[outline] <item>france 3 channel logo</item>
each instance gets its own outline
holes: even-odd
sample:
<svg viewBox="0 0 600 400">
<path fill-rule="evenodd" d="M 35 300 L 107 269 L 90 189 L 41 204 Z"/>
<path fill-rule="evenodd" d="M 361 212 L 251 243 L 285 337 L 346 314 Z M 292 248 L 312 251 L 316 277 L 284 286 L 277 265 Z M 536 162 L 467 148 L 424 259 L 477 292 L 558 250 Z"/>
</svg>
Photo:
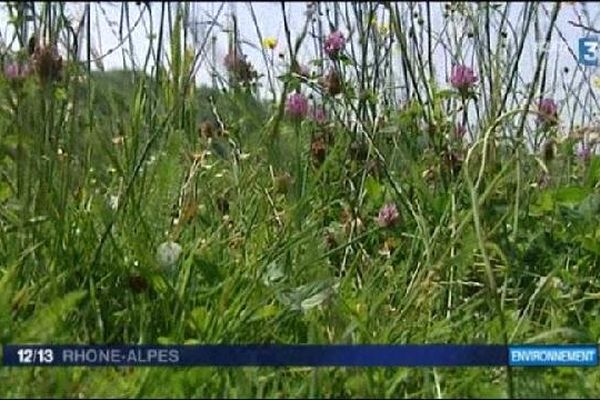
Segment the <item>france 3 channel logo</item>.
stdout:
<svg viewBox="0 0 600 400">
<path fill-rule="evenodd" d="M 598 66 L 599 62 L 600 48 L 600 40 L 596 37 L 587 37 L 579 39 L 579 64 L 586 66 Z"/>
</svg>

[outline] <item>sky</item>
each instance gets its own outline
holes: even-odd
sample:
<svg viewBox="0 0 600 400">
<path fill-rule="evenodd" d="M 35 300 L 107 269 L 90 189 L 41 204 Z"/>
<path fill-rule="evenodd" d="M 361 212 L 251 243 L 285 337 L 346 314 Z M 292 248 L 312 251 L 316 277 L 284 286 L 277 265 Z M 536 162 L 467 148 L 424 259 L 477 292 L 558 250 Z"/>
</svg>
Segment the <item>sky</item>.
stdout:
<svg viewBox="0 0 600 400">
<path fill-rule="evenodd" d="M 79 21 L 85 10 L 86 5 L 90 3 L 92 18 L 92 48 L 97 58 L 101 58 L 102 67 L 106 69 L 120 69 L 125 64 L 131 66 L 129 53 L 133 53 L 136 66 L 142 66 L 150 43 L 148 38 L 152 31 L 157 36 L 163 2 L 151 2 L 151 16 L 146 7 L 137 5 L 133 2 L 128 2 L 132 49 L 127 41 L 120 45 L 119 24 L 123 11 L 123 2 L 65 3 L 66 13 L 73 21 Z M 230 15 L 235 14 L 238 20 L 238 28 L 242 40 L 259 46 L 256 25 L 265 36 L 278 38 L 278 47 L 265 55 L 278 61 L 277 52 L 287 53 L 282 14 L 281 2 L 188 2 L 191 15 L 195 16 L 199 43 L 209 26 L 206 22 L 218 15 L 217 20 L 221 26 L 213 28 L 211 35 L 216 37 L 214 54 L 209 41 L 207 58 L 203 60 L 196 77 L 198 83 L 211 83 L 210 63 L 213 56 L 216 60 L 218 69 L 223 72 L 222 60 L 227 53 L 228 34 L 222 29 L 229 27 Z M 565 67 L 579 74 L 581 79 L 589 79 L 598 72 L 596 67 L 579 67 L 568 47 L 577 54 L 579 38 L 585 35 L 583 29 L 572 26 L 571 22 L 583 22 L 600 30 L 600 2 L 588 2 L 585 7 L 579 2 L 570 2 L 562 6 L 558 16 L 557 25 L 549 55 L 551 69 L 560 73 Z M 305 20 L 306 2 L 288 2 L 285 6 L 293 38 L 300 32 Z M 538 46 L 533 39 L 535 35 L 531 32 L 519 70 L 525 81 L 532 78 Z M 447 82 L 447 75 L 454 61 L 440 45 L 435 52 L 434 63 L 440 82 Z M 264 60 L 262 50 L 244 44 L 243 51 L 258 70 L 264 70 Z M 432 3 L 433 22 L 432 27 L 434 33 L 439 33 L 444 25 L 441 13 L 445 3 Z M 0 11 L 0 20 L 5 28 L 1 30 L 0 44 L 9 42 L 13 32 L 8 24 L 7 12 L 5 4 Z M 517 25 L 525 3 L 513 3 L 511 9 L 509 21 Z M 304 63 L 315 57 L 312 46 L 303 46 L 299 59 Z M 549 15 L 555 3 L 548 2 L 541 5 L 541 13 Z M 565 93 L 561 85 L 551 89 L 560 97 L 565 98 L 573 94 Z M 539 20 L 539 30 L 544 33 L 549 22 L 549 17 Z M 469 54 L 462 54 L 463 62 L 469 65 Z M 166 6 L 175 9 L 177 2 L 165 2 Z M 401 3 L 400 8 L 407 11 L 408 3 Z M 452 25 L 460 32 L 462 23 Z M 254 11 L 257 24 L 253 21 L 251 7 Z M 417 7 L 423 9 L 425 3 L 417 3 Z M 39 13 L 42 3 L 35 3 Z M 342 25 L 341 30 L 347 34 L 348 30 Z M 382 11 L 379 19 L 386 21 Z"/>
<path fill-rule="evenodd" d="M 236 13 L 241 37 L 249 42 L 258 43 L 256 29 L 251 16 L 250 7 L 254 8 L 258 25 L 264 36 L 273 36 L 279 39 L 279 49 L 285 45 L 281 4 L 277 2 L 190 2 L 190 13 L 197 16 L 198 26 L 202 30 L 202 22 L 217 14 L 219 8 L 223 5 L 218 21 L 225 27 L 228 23 L 228 16 L 232 13 Z M 123 67 L 123 52 L 128 50 L 127 45 L 119 47 L 119 36 L 118 31 L 122 10 L 122 2 L 90 2 L 93 23 L 92 30 L 92 38 L 93 46 L 99 54 L 104 54 L 112 49 L 118 48 L 102 59 L 105 68 L 110 69 Z M 153 30 L 157 33 L 162 2 L 150 2 L 152 10 L 152 19 L 145 6 L 138 6 L 133 2 L 128 2 L 131 25 L 137 20 L 140 13 L 144 13 L 142 20 L 133 30 L 132 37 L 138 62 L 142 62 L 148 46 L 148 34 L 151 27 L 149 22 L 150 18 L 154 25 Z M 578 39 L 581 35 L 581 29 L 571 26 L 568 21 L 578 21 L 577 8 L 582 12 L 583 8 L 577 4 L 563 6 L 558 18 L 557 25 L 571 46 L 576 48 Z M 292 37 L 299 32 L 304 22 L 307 2 L 287 2 L 286 6 Z M 222 59 L 227 52 L 227 35 L 218 28 L 211 32 L 217 36 L 217 58 Z M 67 14 L 77 21 L 83 16 L 87 2 L 66 3 Z M 591 21 L 600 28 L 600 3 L 588 2 L 587 7 L 590 12 Z M 434 21 L 433 30 L 442 25 L 440 11 L 445 3 L 432 3 Z M 259 51 L 246 47 L 244 50 L 255 64 L 260 64 L 262 58 Z M 11 28 L 3 22 L 2 40 L 7 42 L 11 35 Z M 512 16 L 517 17 L 523 4 L 513 4 Z M 551 49 L 560 53 L 561 59 L 568 54 L 566 47 Z M 0 11 L 0 21 L 7 22 L 6 5 Z M 168 7 L 175 8 L 177 2 L 167 2 Z M 554 3 L 544 3 L 549 12 Z M 528 54 L 533 58 L 535 51 Z M 41 5 L 37 3 L 39 13 Z"/>
</svg>

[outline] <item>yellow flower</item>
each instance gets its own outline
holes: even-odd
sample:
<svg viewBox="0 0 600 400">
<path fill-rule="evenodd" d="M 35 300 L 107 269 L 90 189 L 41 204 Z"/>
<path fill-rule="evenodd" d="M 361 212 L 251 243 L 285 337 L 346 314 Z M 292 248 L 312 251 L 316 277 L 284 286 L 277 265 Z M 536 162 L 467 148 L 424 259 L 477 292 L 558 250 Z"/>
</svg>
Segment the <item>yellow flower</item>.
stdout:
<svg viewBox="0 0 600 400">
<path fill-rule="evenodd" d="M 278 42 L 276 38 L 272 37 L 267 37 L 262 40 L 262 44 L 264 48 L 267 48 L 272 50 L 276 47 Z"/>
<path fill-rule="evenodd" d="M 380 24 L 376 18 L 377 17 L 373 17 L 370 22 L 370 23 L 377 31 L 381 36 L 385 36 L 389 34 L 390 30 L 390 28 L 389 24 Z"/>
<path fill-rule="evenodd" d="M 380 24 L 382 25 L 378 25 L 378 29 L 380 34 L 383 36 L 385 36 L 389 34 L 390 29 L 389 24 Z"/>
<path fill-rule="evenodd" d="M 592 78 L 592 82 L 596 88 L 600 89 L 600 76 L 596 76 Z"/>
</svg>

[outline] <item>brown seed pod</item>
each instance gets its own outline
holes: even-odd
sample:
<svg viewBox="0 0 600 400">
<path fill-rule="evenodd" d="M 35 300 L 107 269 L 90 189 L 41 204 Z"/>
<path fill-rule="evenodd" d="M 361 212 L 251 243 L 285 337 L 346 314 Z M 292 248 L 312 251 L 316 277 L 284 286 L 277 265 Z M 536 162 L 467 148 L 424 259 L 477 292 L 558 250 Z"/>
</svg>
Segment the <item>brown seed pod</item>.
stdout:
<svg viewBox="0 0 600 400">
<path fill-rule="evenodd" d="M 462 156 L 458 153 L 454 151 L 448 151 L 444 153 L 443 160 L 444 165 L 451 171 L 452 175 L 456 176 L 460 173 L 462 166 L 463 160 Z"/>
<path fill-rule="evenodd" d="M 332 250 L 338 246 L 338 244 L 334 234 L 330 231 L 326 231 L 324 235 L 324 241 L 325 247 L 328 251 Z"/>
<path fill-rule="evenodd" d="M 429 167 L 431 168 L 427 168 L 422 174 L 423 179 L 429 184 L 433 183 L 435 180 L 436 172 L 434 167 Z"/>
<path fill-rule="evenodd" d="M 240 55 L 233 52 L 231 52 L 224 58 L 224 63 L 227 69 L 234 80 L 241 83 L 249 83 L 254 80 L 258 78 L 258 73 L 254 69 L 250 62 L 247 61 L 245 56 Z"/>
<path fill-rule="evenodd" d="M 28 46 L 28 55 L 31 56 L 34 54 L 37 48 L 37 40 L 35 36 L 33 36 L 29 39 Z"/>
<path fill-rule="evenodd" d="M 327 145 L 325 140 L 323 136 L 319 135 L 319 136 L 314 137 L 311 143 L 311 153 L 313 162 L 316 166 L 320 166 L 324 161 L 326 157 L 327 153 Z"/>
<path fill-rule="evenodd" d="M 551 162 L 554 158 L 554 142 L 550 139 L 544 143 L 543 150 L 543 158 L 546 163 Z"/>
<path fill-rule="evenodd" d="M 45 46 L 43 47 L 37 47 L 33 55 L 35 69 L 42 83 L 46 83 L 61 80 L 63 73 L 63 62 L 62 58 L 58 53 L 58 51 L 55 46 Z"/>
<path fill-rule="evenodd" d="M 128 276 L 128 283 L 130 288 L 134 293 L 138 294 L 144 292 L 148 287 L 148 283 L 146 279 L 142 276 L 137 274 L 133 274 Z"/>
<path fill-rule="evenodd" d="M 229 202 L 225 196 L 222 196 L 217 199 L 217 207 L 220 212 L 224 215 L 225 215 L 229 214 L 230 206 Z"/>
<path fill-rule="evenodd" d="M 355 161 L 365 161 L 368 156 L 368 146 L 365 142 L 357 140 L 351 143 L 349 150 L 350 158 Z"/>
<path fill-rule="evenodd" d="M 382 175 L 382 164 L 380 160 L 375 158 L 370 160 L 366 163 L 367 173 L 375 178 L 380 179 Z"/>
<path fill-rule="evenodd" d="M 329 95 L 334 96 L 342 92 L 342 87 L 340 78 L 338 74 L 335 69 L 330 69 L 328 73 L 323 77 L 320 80 L 321 85 L 326 93 Z"/>
<path fill-rule="evenodd" d="M 208 120 L 205 120 L 200 124 L 199 131 L 200 136 L 204 138 L 211 138 L 213 137 L 215 132 L 215 128 L 212 122 Z"/>
</svg>

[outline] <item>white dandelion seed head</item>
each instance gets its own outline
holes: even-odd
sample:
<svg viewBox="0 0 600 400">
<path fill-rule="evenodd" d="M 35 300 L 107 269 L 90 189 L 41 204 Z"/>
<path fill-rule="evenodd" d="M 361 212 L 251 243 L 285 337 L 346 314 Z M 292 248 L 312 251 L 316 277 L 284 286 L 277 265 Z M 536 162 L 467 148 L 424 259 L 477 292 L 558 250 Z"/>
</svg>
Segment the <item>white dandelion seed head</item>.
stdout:
<svg viewBox="0 0 600 400">
<path fill-rule="evenodd" d="M 178 260 L 182 252 L 182 248 L 177 242 L 168 241 L 160 244 L 157 249 L 157 260 L 161 267 L 168 268 L 174 266 Z"/>
<path fill-rule="evenodd" d="M 119 204 L 119 196 L 115 195 L 110 195 L 108 203 L 109 203 L 109 207 L 113 210 L 115 210 L 118 208 Z"/>
</svg>

